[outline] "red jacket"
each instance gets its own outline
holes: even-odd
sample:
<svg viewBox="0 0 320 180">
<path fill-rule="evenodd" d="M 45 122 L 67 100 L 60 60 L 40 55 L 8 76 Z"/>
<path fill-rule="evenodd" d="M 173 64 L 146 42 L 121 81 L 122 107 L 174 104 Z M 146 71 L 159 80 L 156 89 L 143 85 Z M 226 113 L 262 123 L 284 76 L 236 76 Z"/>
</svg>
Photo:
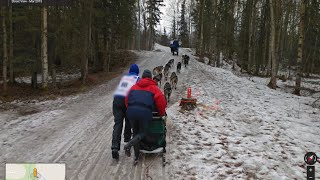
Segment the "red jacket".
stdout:
<svg viewBox="0 0 320 180">
<path fill-rule="evenodd" d="M 165 115 L 166 101 L 164 95 L 158 87 L 156 81 L 153 80 L 149 78 L 144 78 L 139 81 L 133 86 L 131 88 L 128 94 L 125 99 L 125 103 L 127 107 L 130 105 L 143 105 L 149 107 L 153 106 L 154 102 L 156 106 L 160 116 L 164 116 Z"/>
</svg>

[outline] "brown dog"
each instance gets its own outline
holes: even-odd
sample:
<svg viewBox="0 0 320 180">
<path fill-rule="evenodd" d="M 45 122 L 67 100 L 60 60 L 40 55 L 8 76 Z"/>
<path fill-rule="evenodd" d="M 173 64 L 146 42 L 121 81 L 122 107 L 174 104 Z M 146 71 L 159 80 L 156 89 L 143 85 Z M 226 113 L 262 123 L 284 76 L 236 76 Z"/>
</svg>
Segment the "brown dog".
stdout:
<svg viewBox="0 0 320 180">
<path fill-rule="evenodd" d="M 172 72 L 171 76 L 170 77 L 170 82 L 172 86 L 172 88 L 176 89 L 177 84 L 178 80 L 178 77 L 175 72 Z"/>
<path fill-rule="evenodd" d="M 170 83 L 168 82 L 166 82 L 164 86 L 164 93 L 167 103 L 170 101 L 170 97 L 172 92 L 172 88 Z"/>
</svg>

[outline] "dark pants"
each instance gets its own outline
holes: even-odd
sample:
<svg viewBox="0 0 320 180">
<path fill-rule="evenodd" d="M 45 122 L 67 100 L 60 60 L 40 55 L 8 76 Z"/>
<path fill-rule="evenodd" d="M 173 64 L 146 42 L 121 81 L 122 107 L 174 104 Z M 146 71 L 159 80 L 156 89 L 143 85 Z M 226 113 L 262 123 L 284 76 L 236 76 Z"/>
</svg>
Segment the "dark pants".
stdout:
<svg viewBox="0 0 320 180">
<path fill-rule="evenodd" d="M 130 143 L 127 143 L 131 146 L 134 146 L 134 150 L 136 159 L 139 157 L 140 143 L 139 145 L 140 142 L 145 136 L 148 130 L 150 123 L 152 120 L 152 110 L 147 108 L 142 107 L 138 107 L 132 106 L 134 107 L 129 107 L 127 111 L 127 116 L 131 124 L 133 131 L 133 139 L 128 142 Z"/>
<path fill-rule="evenodd" d="M 127 111 L 125 104 L 125 98 L 119 97 L 114 97 L 113 103 L 113 107 L 114 123 L 112 138 L 112 145 L 111 149 L 114 150 L 120 150 L 121 137 L 123 126 L 123 121 L 125 118 L 125 126 L 124 135 L 124 139 L 130 139 L 132 134 L 131 131 L 131 127 L 129 122 L 126 116 L 126 109 Z"/>
</svg>

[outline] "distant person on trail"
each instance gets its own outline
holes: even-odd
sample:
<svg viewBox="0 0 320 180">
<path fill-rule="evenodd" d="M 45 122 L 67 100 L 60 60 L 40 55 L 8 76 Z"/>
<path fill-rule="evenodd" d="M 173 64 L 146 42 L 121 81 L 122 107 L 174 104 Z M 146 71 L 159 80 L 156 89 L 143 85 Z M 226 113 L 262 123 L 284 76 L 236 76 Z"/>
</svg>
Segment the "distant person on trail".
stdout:
<svg viewBox="0 0 320 180">
<path fill-rule="evenodd" d="M 132 146 L 134 146 L 135 157 L 135 161 L 137 161 L 139 157 L 139 153 L 140 147 L 139 143 L 145 136 L 153 116 L 152 111 L 155 107 L 157 109 L 159 116 L 165 116 L 166 101 L 164 95 L 158 87 L 156 81 L 152 80 L 152 75 L 150 70 L 145 70 L 140 81 L 131 88 L 129 93 L 125 100 L 127 108 L 127 116 L 130 122 L 133 129 L 133 137 L 125 146 L 125 152 L 127 156 L 132 156 L 130 151 Z"/>
<path fill-rule="evenodd" d="M 180 45 L 179 46 L 179 41 L 177 40 L 173 40 L 173 41 L 170 45 L 170 47 L 172 55 L 174 55 L 174 51 L 175 53 L 176 51 L 178 56 L 178 49 Z"/>
<path fill-rule="evenodd" d="M 173 43 L 173 47 L 179 48 L 177 47 L 181 46 L 179 45 L 179 41 L 178 40 L 174 40 Z"/>
<path fill-rule="evenodd" d="M 136 82 L 140 79 L 138 75 L 139 75 L 139 68 L 136 64 L 132 64 L 131 66 L 128 74 L 123 76 L 114 94 L 113 107 L 114 123 L 112 138 L 112 147 L 111 145 L 112 153 L 112 158 L 117 159 L 119 159 L 119 155 L 118 151 L 120 150 L 121 137 L 123 126 L 123 119 L 125 119 L 124 140 L 124 142 L 129 142 L 130 139 L 132 134 L 131 130 L 131 126 L 126 116 L 126 113 L 127 109 L 125 103 L 125 98 L 127 95 L 131 87 L 136 84 Z"/>
</svg>

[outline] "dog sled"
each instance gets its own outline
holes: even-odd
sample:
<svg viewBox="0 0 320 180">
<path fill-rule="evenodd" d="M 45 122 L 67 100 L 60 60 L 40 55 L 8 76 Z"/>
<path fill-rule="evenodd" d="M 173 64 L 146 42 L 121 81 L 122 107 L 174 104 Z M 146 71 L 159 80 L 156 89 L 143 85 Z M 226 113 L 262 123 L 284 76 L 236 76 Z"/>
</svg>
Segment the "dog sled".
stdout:
<svg viewBox="0 0 320 180">
<path fill-rule="evenodd" d="M 140 143 L 140 152 L 144 154 L 161 154 L 162 156 L 162 162 L 163 166 L 165 166 L 166 160 L 165 161 L 166 145 L 166 117 L 163 117 L 159 116 L 157 112 L 153 112 L 153 118 L 147 133 L 145 137 Z"/>
<path fill-rule="evenodd" d="M 178 47 L 169 47 L 171 48 L 171 52 L 174 57 L 175 53 L 178 57 L 179 53 Z"/>
</svg>

